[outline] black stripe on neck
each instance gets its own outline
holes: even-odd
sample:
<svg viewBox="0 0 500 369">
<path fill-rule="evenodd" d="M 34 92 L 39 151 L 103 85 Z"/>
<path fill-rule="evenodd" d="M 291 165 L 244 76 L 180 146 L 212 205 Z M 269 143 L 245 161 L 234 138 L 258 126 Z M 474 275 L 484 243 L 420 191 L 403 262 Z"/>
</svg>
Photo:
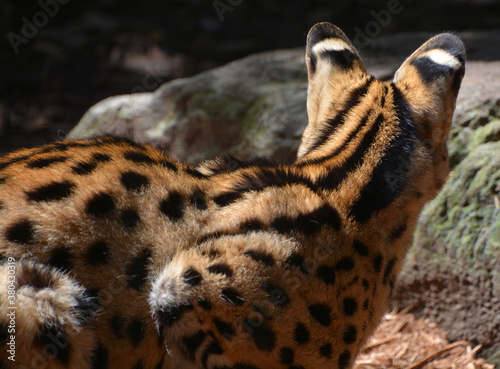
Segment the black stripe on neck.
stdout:
<svg viewBox="0 0 500 369">
<path fill-rule="evenodd" d="M 315 184 L 310 180 L 301 174 L 291 171 L 286 167 L 278 167 L 274 168 L 264 167 L 257 171 L 250 173 L 246 173 L 242 175 L 242 179 L 234 186 L 232 190 L 224 192 L 214 198 L 214 202 L 220 206 L 227 206 L 243 196 L 244 193 L 255 191 L 260 191 L 269 187 L 282 187 L 293 184 L 301 184 L 308 188 L 315 193 L 316 189 Z"/>
<path fill-rule="evenodd" d="M 355 220 L 362 223 L 368 221 L 373 213 L 390 205 L 401 193 L 406 184 L 410 174 L 411 168 L 411 156 L 414 150 L 416 138 L 411 109 L 401 92 L 394 84 L 391 85 L 393 93 L 394 105 L 396 111 L 399 128 L 399 132 L 397 136 L 393 138 L 391 142 L 379 164 L 374 168 L 371 179 L 361 191 L 359 196 L 352 206 L 350 212 Z"/>
<path fill-rule="evenodd" d="M 319 147 L 325 143 L 340 126 L 344 124 L 345 117 L 350 111 L 352 109 L 359 104 L 367 92 L 370 86 L 376 78 L 369 76 L 369 78 L 360 86 L 352 90 L 344 106 L 344 109 L 335 116 L 331 118 L 326 121 L 325 126 L 320 129 L 321 133 L 314 141 L 312 146 L 306 154 L 311 152 Z"/>
<path fill-rule="evenodd" d="M 347 158 L 343 164 L 336 163 L 328 170 L 328 174 L 317 181 L 317 185 L 322 188 L 333 189 L 337 188 L 340 183 L 348 176 L 348 174 L 354 170 L 362 164 L 369 149 L 374 142 L 381 125 L 384 119 L 383 115 L 379 114 L 372 125 L 368 130 L 361 141 L 358 145 L 353 153 Z"/>
</svg>

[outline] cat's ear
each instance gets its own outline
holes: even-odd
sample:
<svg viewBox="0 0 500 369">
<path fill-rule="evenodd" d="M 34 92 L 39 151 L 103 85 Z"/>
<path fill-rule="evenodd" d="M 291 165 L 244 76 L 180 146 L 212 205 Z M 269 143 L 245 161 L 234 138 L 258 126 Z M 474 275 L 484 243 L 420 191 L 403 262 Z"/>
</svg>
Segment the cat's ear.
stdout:
<svg viewBox="0 0 500 369">
<path fill-rule="evenodd" d="M 415 114 L 419 115 L 417 121 L 422 122 L 417 129 L 423 139 L 431 143 L 441 143 L 445 141 L 449 131 L 456 100 L 465 70 L 465 47 L 458 37 L 450 33 L 443 33 L 432 38 L 425 43 L 410 56 L 405 61 L 394 75 L 394 83 L 401 89 Z"/>
<path fill-rule="evenodd" d="M 344 33 L 336 26 L 326 22 L 317 24 L 311 28 L 307 36 L 306 59 L 309 83 L 307 100 L 308 124 L 304 132 L 303 139 L 298 155 L 299 159 L 310 150 L 310 144 L 332 112 L 332 104 L 337 103 L 336 98 L 345 95 L 345 91 L 350 89 L 359 82 L 366 78 L 366 68 L 357 51 Z M 338 104 L 343 103 L 338 100 Z"/>
</svg>

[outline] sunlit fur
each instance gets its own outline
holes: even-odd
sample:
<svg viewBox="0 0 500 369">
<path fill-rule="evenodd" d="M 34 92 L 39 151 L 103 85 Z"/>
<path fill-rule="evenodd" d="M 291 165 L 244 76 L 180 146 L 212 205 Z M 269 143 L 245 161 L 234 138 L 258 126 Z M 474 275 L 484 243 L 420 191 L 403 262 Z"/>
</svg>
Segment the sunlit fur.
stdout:
<svg viewBox="0 0 500 369">
<path fill-rule="evenodd" d="M 16 267 L 17 318 L 16 362 L 9 361 L 6 349 L 0 352 L 1 368 L 209 368 L 255 369 L 260 368 L 350 368 L 363 344 L 376 327 L 388 305 L 390 294 L 412 238 L 412 231 L 422 206 L 438 192 L 447 177 L 447 153 L 445 144 L 464 67 L 464 48 L 456 36 L 442 33 L 428 41 L 404 62 L 392 83 L 383 83 L 366 74 L 365 66 L 356 50 L 339 28 L 323 22 L 309 31 L 306 54 L 309 82 L 307 106 L 309 120 L 294 164 L 282 165 L 259 159 L 244 162 L 227 156 L 202 163 L 197 169 L 178 163 L 153 148 L 110 137 L 81 141 L 63 141 L 32 149 L 22 150 L 0 157 L 0 278 L 2 337 L 6 337 L 9 283 L 4 282 L 10 268 Z"/>
</svg>

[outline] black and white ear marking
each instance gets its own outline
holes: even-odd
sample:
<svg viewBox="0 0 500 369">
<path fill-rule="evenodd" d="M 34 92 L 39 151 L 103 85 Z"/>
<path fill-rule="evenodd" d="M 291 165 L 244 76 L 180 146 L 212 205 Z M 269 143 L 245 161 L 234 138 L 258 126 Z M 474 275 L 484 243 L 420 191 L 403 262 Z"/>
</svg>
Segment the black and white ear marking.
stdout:
<svg viewBox="0 0 500 369">
<path fill-rule="evenodd" d="M 362 63 L 360 57 L 353 45 L 342 31 L 337 27 L 329 23 L 319 23 L 312 27 L 308 34 L 307 39 L 306 62 L 307 60 L 309 74 L 312 75 L 316 72 L 318 61 L 322 60 L 326 61 L 331 65 L 335 66 L 343 70 L 347 70 L 353 67 L 356 60 Z"/>
<path fill-rule="evenodd" d="M 457 36 L 449 33 L 443 33 L 432 38 L 419 48 L 407 61 L 411 65 L 415 67 L 421 80 L 428 85 L 433 83 L 453 76 L 452 88 L 456 91 L 460 88 L 460 84 L 465 71 L 465 49 L 463 44 Z M 401 71 L 406 63 L 404 63 L 402 67 L 396 73 L 394 79 L 396 83 L 401 77 Z"/>
</svg>

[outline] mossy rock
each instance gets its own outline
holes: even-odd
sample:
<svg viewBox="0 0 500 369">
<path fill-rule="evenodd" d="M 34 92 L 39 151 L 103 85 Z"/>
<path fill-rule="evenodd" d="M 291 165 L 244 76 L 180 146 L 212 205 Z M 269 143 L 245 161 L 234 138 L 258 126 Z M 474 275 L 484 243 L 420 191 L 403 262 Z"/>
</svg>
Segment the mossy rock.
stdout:
<svg viewBox="0 0 500 369">
<path fill-rule="evenodd" d="M 462 147 L 464 159 L 454 167 L 447 182 L 437 197 L 424 208 L 414 235 L 414 241 L 395 293 L 396 299 L 401 306 L 412 305 L 424 315 L 430 317 L 446 330 L 450 340 L 466 340 L 484 347 L 482 354 L 491 363 L 500 365 L 500 161 L 499 119 L 470 130 L 468 145 Z"/>
<path fill-rule="evenodd" d="M 500 140 L 500 101 L 493 102 L 488 101 L 479 103 L 475 102 L 462 105 L 457 110 L 448 141 L 448 147 L 451 169 L 459 163 L 471 152 L 479 145 L 484 143 L 498 141 Z"/>
<path fill-rule="evenodd" d="M 409 260 L 418 259 L 427 259 L 432 263 L 444 264 L 452 270 L 458 271 L 462 268 L 472 268 L 479 263 L 483 266 L 500 267 L 500 210 L 497 206 L 500 189 L 500 141 L 476 145 L 469 155 L 459 164 L 455 167 L 443 189 L 440 193 L 423 211 L 415 234 L 415 241 Z M 478 129 L 475 136 L 484 136 L 484 129 Z M 486 128 L 494 123 L 500 129 L 500 120 L 483 127 Z M 500 296 L 500 284 L 496 289 L 496 293 Z"/>
<path fill-rule="evenodd" d="M 163 150 L 175 159 L 192 163 L 222 154 L 230 154 L 243 158 L 256 155 L 265 156 L 278 161 L 289 162 L 294 160 L 303 130 L 307 122 L 306 104 L 307 76 L 303 50 L 284 50 L 280 51 L 256 54 L 189 78 L 175 80 L 164 84 L 154 92 L 143 93 L 112 97 L 101 102 L 90 109 L 70 133 L 68 138 L 87 138 L 105 135 L 124 136 L 140 143 L 150 144 Z"/>
</svg>

